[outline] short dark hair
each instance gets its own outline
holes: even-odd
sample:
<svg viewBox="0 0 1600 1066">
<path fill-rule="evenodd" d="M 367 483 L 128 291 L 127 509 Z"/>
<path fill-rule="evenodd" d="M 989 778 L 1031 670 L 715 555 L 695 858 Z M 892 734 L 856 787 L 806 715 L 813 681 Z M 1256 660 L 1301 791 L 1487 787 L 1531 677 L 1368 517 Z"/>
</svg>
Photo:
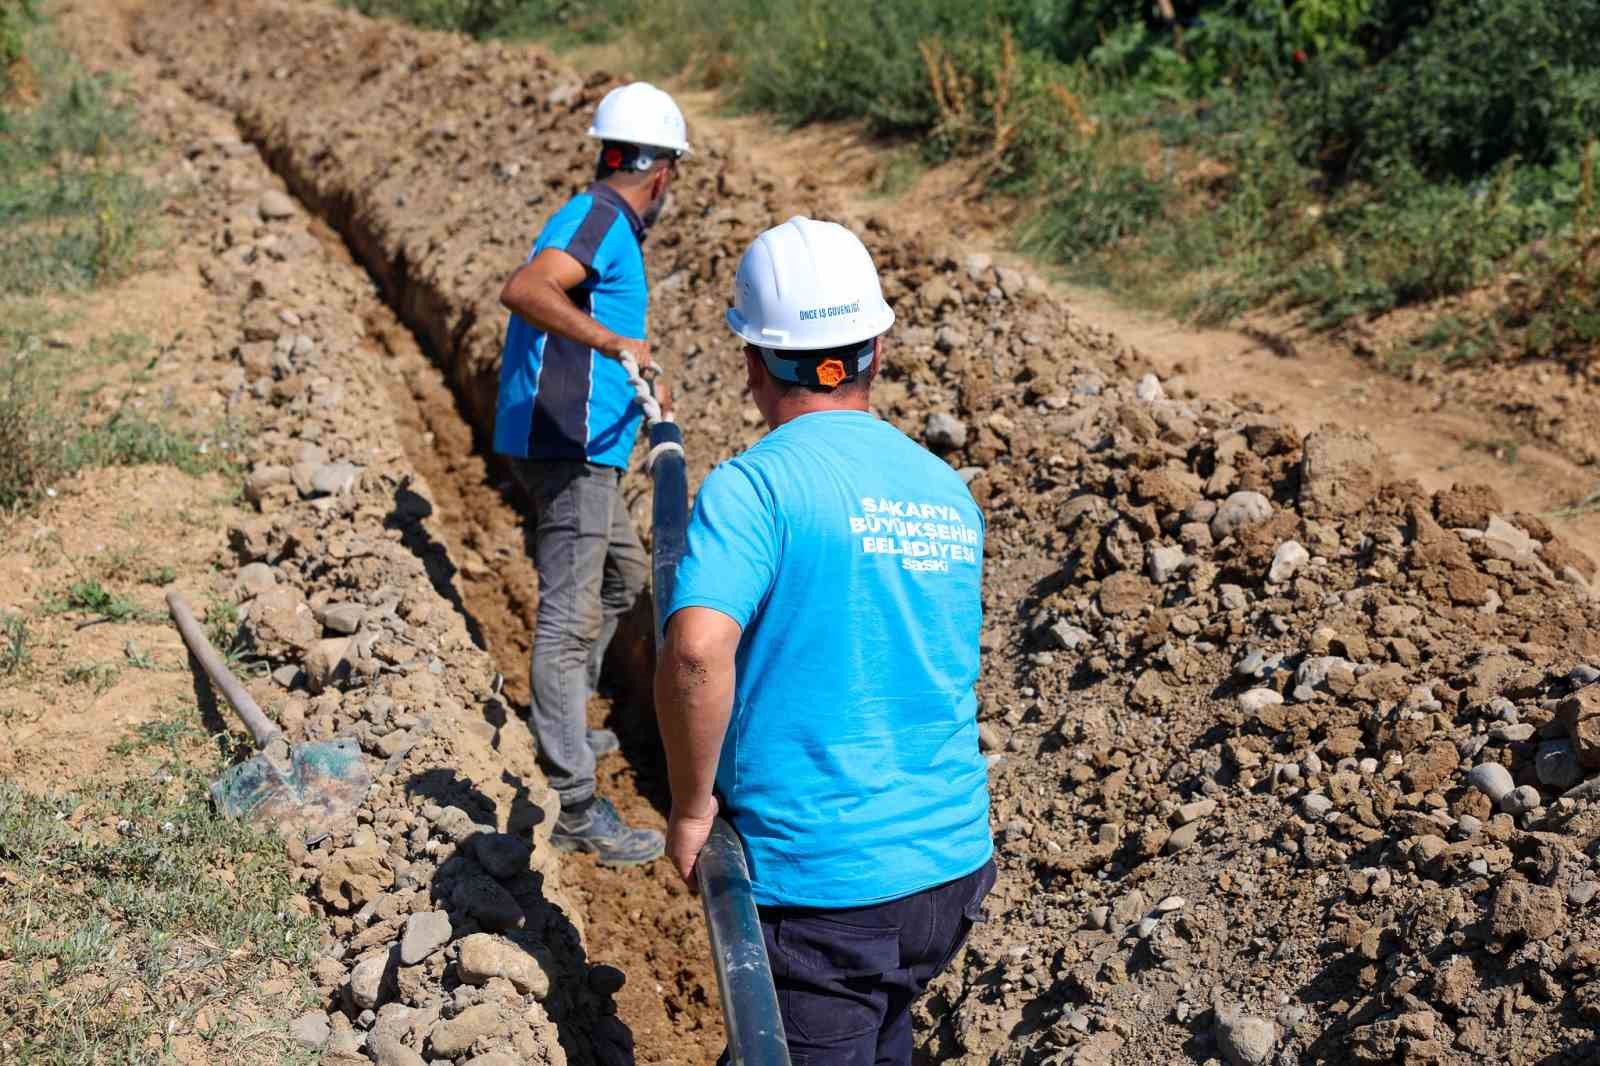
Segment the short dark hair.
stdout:
<svg viewBox="0 0 1600 1066">
<path fill-rule="evenodd" d="M 777 377 L 768 369 L 768 373 L 781 394 L 786 395 L 801 390 L 824 396 L 852 396 L 866 393 L 875 379 L 876 365 L 870 362 L 866 368 L 858 372 L 851 378 L 833 387 L 793 382 Z M 834 348 L 806 351 L 806 359 L 814 359 L 819 362 L 832 358 L 838 360 L 847 366 L 854 365 L 859 361 L 863 345 L 860 341 Z M 745 349 L 766 365 L 760 349 L 756 346 L 747 344 Z"/>
</svg>

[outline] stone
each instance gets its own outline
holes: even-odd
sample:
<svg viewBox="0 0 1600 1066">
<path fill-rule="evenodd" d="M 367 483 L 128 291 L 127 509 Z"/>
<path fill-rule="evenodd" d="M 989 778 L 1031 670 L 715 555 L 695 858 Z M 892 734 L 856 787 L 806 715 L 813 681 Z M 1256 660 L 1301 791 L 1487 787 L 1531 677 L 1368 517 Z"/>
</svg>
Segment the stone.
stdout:
<svg viewBox="0 0 1600 1066">
<path fill-rule="evenodd" d="M 237 575 L 235 587 L 240 598 L 247 599 L 257 596 L 275 587 L 277 583 L 276 576 L 271 567 L 261 562 L 253 562 L 241 567 Z"/>
<path fill-rule="evenodd" d="M 1567 896 L 1568 900 L 1572 905 L 1580 907 L 1584 906 L 1591 902 L 1600 891 L 1600 882 L 1588 880 L 1573 885 L 1568 891 Z"/>
<path fill-rule="evenodd" d="M 1517 815 L 1532 810 L 1540 805 L 1542 799 L 1537 789 L 1531 786 L 1521 786 L 1506 794 L 1499 802 L 1500 808 L 1508 814 Z"/>
<path fill-rule="evenodd" d="M 1311 558 L 1307 549 L 1296 541 L 1291 540 L 1280 544 L 1274 554 L 1267 576 L 1269 583 L 1281 584 L 1290 580 Z"/>
<path fill-rule="evenodd" d="M 351 1003 L 360 1009 L 373 1009 L 378 1006 L 386 989 L 391 983 L 388 979 L 390 974 L 391 952 L 383 951 L 363 959 L 352 968 L 348 978 L 347 989 Z"/>
<path fill-rule="evenodd" d="M 463 983 L 481 985 L 494 978 L 506 978 L 521 992 L 542 1000 L 549 992 L 550 981 L 544 959 L 538 954 L 503 937 L 487 933 L 476 933 L 462 939 L 458 946 L 457 972 Z"/>
<path fill-rule="evenodd" d="M 1333 809 L 1333 803 L 1327 796 L 1319 793 L 1309 793 L 1301 797 L 1300 802 L 1301 811 L 1304 817 L 1313 822 L 1318 822 L 1324 819 Z"/>
<path fill-rule="evenodd" d="M 1530 555 L 1537 551 L 1539 543 L 1522 530 L 1499 515 L 1491 515 L 1484 531 L 1484 539 L 1498 541 L 1510 547 L 1514 553 L 1521 555 Z"/>
<path fill-rule="evenodd" d="M 940 327 L 935 336 L 935 348 L 939 351 L 946 354 L 967 347 L 968 339 L 962 331 L 953 325 L 945 325 Z"/>
<path fill-rule="evenodd" d="M 426 1060 L 416 1051 L 404 1045 L 398 1037 L 386 1031 L 375 1031 L 368 1037 L 367 1048 L 378 1066 L 426 1066 Z"/>
<path fill-rule="evenodd" d="M 1166 399 L 1167 395 L 1158 378 L 1153 374 L 1147 374 L 1140 378 L 1135 387 L 1135 396 L 1141 402 L 1147 404 L 1153 404 Z"/>
<path fill-rule="evenodd" d="M 1260 678 L 1268 667 L 1269 661 L 1267 653 L 1260 650 L 1256 650 L 1249 653 L 1237 662 L 1232 669 L 1235 676 L 1245 678 Z"/>
<path fill-rule="evenodd" d="M 375 847 L 349 847 L 333 853 L 322 866 L 318 882 L 319 891 L 324 901 L 336 910 L 356 910 L 375 900 L 394 883 L 394 874 L 385 861 L 385 855 Z"/>
<path fill-rule="evenodd" d="M 1541 784 L 1563 791 L 1575 786 L 1581 779 L 1581 768 L 1570 740 L 1552 740 L 1541 744 L 1535 758 L 1536 775 Z"/>
<path fill-rule="evenodd" d="M 1558 719 L 1566 729 L 1579 765 L 1588 769 L 1600 769 L 1600 685 L 1588 685 L 1558 704 Z"/>
<path fill-rule="evenodd" d="M 1212 534 L 1218 540 L 1235 535 L 1243 529 L 1260 523 L 1271 517 L 1273 510 L 1271 502 L 1262 493 L 1251 491 L 1239 491 L 1228 496 L 1219 507 L 1210 524 Z"/>
<path fill-rule="evenodd" d="M 313 1050 L 321 1049 L 329 1040 L 331 1032 L 328 1016 L 320 1011 L 312 1011 L 301 1015 L 290 1023 L 289 1030 L 290 1039 L 299 1046 Z"/>
<path fill-rule="evenodd" d="M 466 1008 L 453 1018 L 437 1022 L 430 1031 L 428 1037 L 429 1045 L 434 1057 L 452 1059 L 460 1056 L 481 1041 L 486 1041 L 503 1033 L 508 1028 L 497 1004 L 484 1003 Z"/>
<path fill-rule="evenodd" d="M 1386 478 L 1386 462 L 1376 443 L 1364 433 L 1331 427 L 1324 427 L 1307 436 L 1303 444 L 1298 509 L 1307 518 L 1344 518 L 1362 511 L 1376 495 L 1379 487 Z"/>
<path fill-rule="evenodd" d="M 334 603 L 326 606 L 316 612 L 318 618 L 325 628 L 341 635 L 353 635 L 358 631 L 365 614 L 365 609 L 362 605 L 353 603 Z"/>
<path fill-rule="evenodd" d="M 1512 791 L 1515 786 L 1511 774 L 1503 765 L 1493 762 L 1487 762 L 1474 767 L 1467 775 L 1467 783 L 1487 796 L 1492 803 L 1498 805 L 1503 798 Z"/>
<path fill-rule="evenodd" d="M 288 586 L 275 586 L 255 597 L 248 605 L 248 622 L 253 631 L 258 649 L 270 657 L 281 657 L 292 651 L 307 651 L 320 635 L 314 615 L 297 590 Z"/>
<path fill-rule="evenodd" d="M 1168 854 L 1178 854 L 1193 846 L 1198 836 L 1201 826 L 1197 821 L 1182 825 L 1173 831 L 1167 839 L 1163 849 Z"/>
<path fill-rule="evenodd" d="M 296 207 L 293 199 L 283 192 L 276 190 L 269 190 L 262 195 L 257 204 L 257 210 L 263 220 L 274 221 L 292 218 L 296 212 Z"/>
<path fill-rule="evenodd" d="M 313 693 L 318 693 L 331 686 L 343 683 L 349 679 L 352 665 L 350 655 L 353 638 L 340 636 L 316 641 L 308 652 L 303 665 L 306 686 Z"/>
<path fill-rule="evenodd" d="M 1154 586 L 1140 574 L 1132 571 L 1121 571 L 1108 576 L 1102 584 L 1099 593 L 1100 608 L 1103 613 L 1112 617 L 1136 613 L 1140 608 L 1154 602 L 1157 593 Z"/>
<path fill-rule="evenodd" d="M 930 448 L 937 451 L 946 451 L 958 449 L 965 445 L 968 435 L 967 425 L 948 413 L 936 412 L 928 416 L 925 428 L 925 440 Z"/>
<path fill-rule="evenodd" d="M 1219 1006 L 1216 1010 L 1215 1036 L 1219 1048 L 1230 1066 L 1263 1066 L 1271 1060 L 1279 1036 L 1276 1024 L 1268 1019 L 1245 1013 L 1237 1008 Z"/>
<path fill-rule="evenodd" d="M 351 490 L 361 475 L 361 468 L 347 461 L 341 461 L 320 465 L 312 474 L 310 483 L 313 495 L 324 496 L 341 494 Z"/>
<path fill-rule="evenodd" d="M 1490 909 L 1490 932 L 1501 941 L 1522 937 L 1534 940 L 1543 940 L 1553 935 L 1566 919 L 1562 895 L 1556 889 L 1519 880 L 1511 880 L 1502 884 L 1494 895 Z"/>
<path fill-rule="evenodd" d="M 1165 584 L 1180 574 L 1190 561 L 1182 548 L 1167 546 L 1153 546 L 1148 550 L 1147 569 L 1150 579 L 1159 584 Z"/>
<path fill-rule="evenodd" d="M 979 723 L 978 734 L 980 751 L 986 752 L 1001 751 L 1004 747 L 1004 740 L 997 727 L 988 722 Z"/>
<path fill-rule="evenodd" d="M 1349 691 L 1355 682 L 1354 667 L 1347 659 L 1335 656 L 1315 656 L 1304 659 L 1296 669 L 1294 697 L 1301 701 L 1313 699 L 1318 691 L 1326 691 L 1338 694 Z"/>
<path fill-rule="evenodd" d="M 430 820 L 438 830 L 453 842 L 459 844 L 476 834 L 492 831 L 480 826 L 460 807 L 451 806 L 440 809 Z"/>
<path fill-rule="evenodd" d="M 1057 650 L 1074 650 L 1094 643 L 1094 638 L 1090 633 L 1080 627 L 1071 624 L 1063 620 L 1059 620 L 1047 628 L 1045 632 L 1047 646 Z"/>
<path fill-rule="evenodd" d="M 1164 898 L 1157 903 L 1154 909 L 1156 913 L 1164 915 L 1181 910 L 1186 906 L 1187 902 L 1183 896 L 1172 895 Z"/>
<path fill-rule="evenodd" d="M 1531 723 L 1516 723 L 1493 728 L 1490 732 L 1491 739 L 1503 743 L 1518 743 L 1525 742 L 1531 739 L 1537 730 Z"/>
<path fill-rule="evenodd" d="M 447 913 L 443 911 L 414 912 L 407 920 L 400 947 L 400 957 L 403 965 L 417 965 L 449 942 L 452 932 L 452 926 Z"/>
<path fill-rule="evenodd" d="M 472 838 L 474 853 L 482 866 L 499 881 L 512 881 L 529 871 L 532 848 L 527 841 L 514 835 L 502 833 L 481 833 Z"/>
<path fill-rule="evenodd" d="M 1208 798 L 1203 798 L 1179 806 L 1176 813 L 1176 817 L 1181 825 L 1202 820 L 1214 813 L 1218 805 L 1216 800 Z"/>
<path fill-rule="evenodd" d="M 1284 701 L 1283 696 L 1275 690 L 1264 688 L 1254 688 L 1240 694 L 1236 701 L 1240 709 L 1250 714 L 1256 714 L 1269 707 L 1282 705 Z"/>
</svg>

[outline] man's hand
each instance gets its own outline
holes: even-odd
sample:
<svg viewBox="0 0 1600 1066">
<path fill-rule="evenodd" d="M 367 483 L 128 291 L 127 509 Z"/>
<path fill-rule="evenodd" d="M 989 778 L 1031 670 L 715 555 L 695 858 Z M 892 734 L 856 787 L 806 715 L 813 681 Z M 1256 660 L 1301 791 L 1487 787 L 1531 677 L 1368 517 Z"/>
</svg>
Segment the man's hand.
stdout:
<svg viewBox="0 0 1600 1066">
<path fill-rule="evenodd" d="M 650 345 L 647 341 L 623 337 L 613 334 L 605 343 L 596 346 L 596 350 L 611 358 L 620 360 L 626 355 L 633 358 L 642 373 L 654 368 Z"/>
<path fill-rule="evenodd" d="M 693 814 L 680 811 L 676 806 L 670 812 L 666 836 L 666 856 L 693 893 L 698 893 L 695 869 L 699 854 L 706 842 L 720 807 L 713 796 L 706 812 Z"/>
<path fill-rule="evenodd" d="M 673 411 L 671 389 L 666 380 L 658 376 L 655 381 L 653 387 L 655 396 L 663 414 L 669 414 Z"/>
</svg>

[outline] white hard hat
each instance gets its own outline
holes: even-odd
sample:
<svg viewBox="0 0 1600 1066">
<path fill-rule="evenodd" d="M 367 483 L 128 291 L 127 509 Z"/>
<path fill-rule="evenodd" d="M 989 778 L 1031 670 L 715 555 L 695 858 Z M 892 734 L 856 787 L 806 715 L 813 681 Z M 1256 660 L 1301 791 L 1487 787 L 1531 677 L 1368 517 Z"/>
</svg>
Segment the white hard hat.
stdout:
<svg viewBox="0 0 1600 1066">
<path fill-rule="evenodd" d="M 896 317 L 883 298 L 878 275 L 870 254 L 855 233 L 838 224 L 797 216 L 759 235 L 742 258 L 734 281 L 734 306 L 726 312 L 726 321 L 735 334 L 755 347 L 780 351 L 823 350 L 864 342 L 887 332 Z"/>
<path fill-rule="evenodd" d="M 691 151 L 686 136 L 686 123 L 680 110 L 669 94 L 646 82 L 635 82 L 614 89 L 607 93 L 598 106 L 588 135 L 602 140 L 662 148 L 688 155 Z"/>
</svg>

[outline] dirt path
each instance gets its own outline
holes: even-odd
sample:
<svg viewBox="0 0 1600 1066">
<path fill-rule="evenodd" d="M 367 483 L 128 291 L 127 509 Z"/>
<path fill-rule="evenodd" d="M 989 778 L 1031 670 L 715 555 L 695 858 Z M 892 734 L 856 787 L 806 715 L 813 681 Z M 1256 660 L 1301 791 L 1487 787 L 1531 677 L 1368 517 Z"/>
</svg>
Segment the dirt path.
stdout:
<svg viewBox="0 0 1600 1066">
<path fill-rule="evenodd" d="M 1461 482 L 1489 485 L 1514 509 L 1544 516 L 1600 491 L 1600 473 L 1535 440 L 1516 419 L 1454 394 L 1447 381 L 1420 384 L 1383 372 L 1339 345 L 1287 322 L 1261 319 L 1241 328 L 1205 328 L 1119 303 L 1111 292 L 1052 281 L 1050 290 L 1079 317 L 1131 344 L 1147 357 L 1173 393 L 1227 398 L 1308 428 L 1328 424 L 1365 431 L 1380 445 L 1398 476 L 1415 478 L 1430 493 Z M 958 163 L 916 171 L 915 147 L 887 145 L 869 135 L 860 123 L 825 123 L 790 131 L 759 115 L 730 115 L 715 93 L 676 87 L 694 128 L 709 129 L 733 145 L 758 173 L 781 174 L 836 197 L 858 213 L 889 219 L 900 230 L 918 233 L 960 258 L 976 253 L 1035 270 L 1040 267 L 1005 249 L 1004 232 L 1013 206 L 973 198 L 970 168 Z M 1600 559 L 1599 510 L 1555 523 L 1560 534 L 1593 558 Z M 586 65 L 618 61 L 616 48 L 580 53 Z M 885 193 L 907 169 L 915 175 L 908 187 Z"/>
</svg>

